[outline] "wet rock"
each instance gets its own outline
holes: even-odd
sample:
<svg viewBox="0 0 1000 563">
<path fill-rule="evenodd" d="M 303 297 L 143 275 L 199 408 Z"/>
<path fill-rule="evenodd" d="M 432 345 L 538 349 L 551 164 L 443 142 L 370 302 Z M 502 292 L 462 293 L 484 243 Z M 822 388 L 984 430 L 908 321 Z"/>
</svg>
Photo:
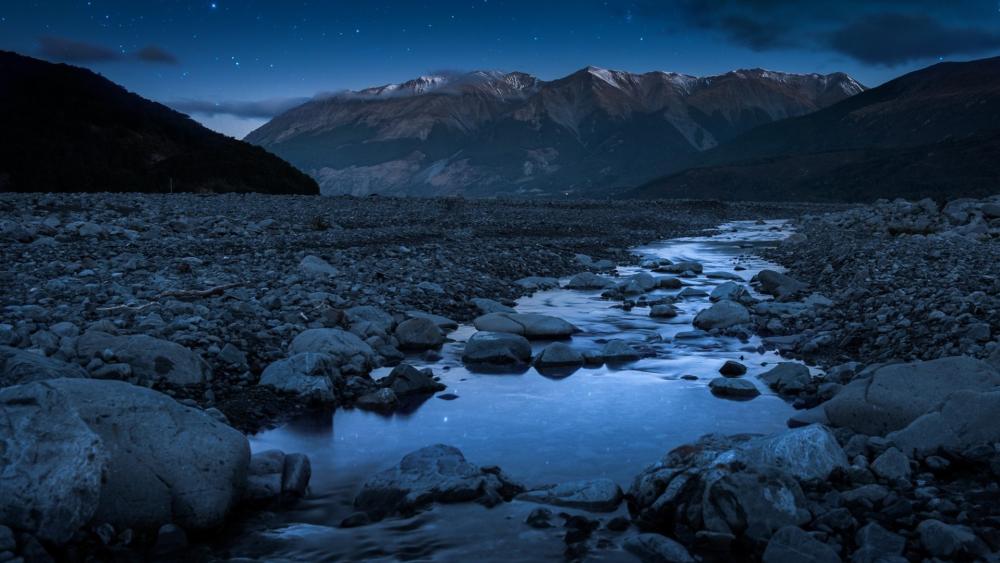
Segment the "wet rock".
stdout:
<svg viewBox="0 0 1000 563">
<path fill-rule="evenodd" d="M 289 347 L 289 354 L 294 355 L 307 352 L 326 354 L 334 358 L 340 372 L 345 375 L 368 373 L 373 365 L 374 353 L 370 346 L 353 334 L 339 329 L 320 328 L 305 330 L 294 338 Z"/>
<path fill-rule="evenodd" d="M 888 434 L 888 438 L 904 451 L 925 454 L 944 448 L 954 451 L 963 450 L 976 445 L 1000 442 L 1000 419 L 996 416 L 1000 411 L 1000 390 L 990 392 L 958 391 L 951 394 L 943 402 L 902 429 Z"/>
<path fill-rule="evenodd" d="M 567 321 L 555 317 L 539 314 L 530 313 L 526 314 L 514 313 L 491 313 L 476 318 L 473 323 L 477 330 L 482 331 L 509 333 L 519 335 L 531 339 L 552 339 L 565 338 L 580 330 Z"/>
<path fill-rule="evenodd" d="M 582 354 L 563 342 L 554 342 L 545 347 L 537 356 L 534 361 L 535 366 L 540 368 L 553 367 L 570 367 L 583 365 L 584 361 Z"/>
<path fill-rule="evenodd" d="M 420 449 L 405 456 L 397 466 L 374 475 L 366 481 L 354 502 L 356 508 L 365 512 L 375 520 L 396 514 L 408 515 L 432 503 L 478 502 L 487 506 L 493 506 L 511 498 L 524 490 L 523 486 L 512 481 L 496 468 L 481 468 L 466 461 L 460 450 L 451 446 L 439 444 Z"/>
<path fill-rule="evenodd" d="M 748 305 L 755 303 L 757 300 L 753 298 L 748 289 L 741 284 L 731 281 L 727 281 L 716 287 L 710 294 L 710 300 L 714 302 L 725 300 L 733 301 L 741 304 Z"/>
<path fill-rule="evenodd" d="M 645 563 L 691 563 L 695 561 L 685 547 L 677 542 L 659 534 L 644 533 L 625 539 L 624 548 Z"/>
<path fill-rule="evenodd" d="M 343 519 L 339 525 L 343 528 L 353 528 L 367 525 L 371 523 L 371 519 L 367 513 L 363 512 L 355 512 Z"/>
<path fill-rule="evenodd" d="M 689 261 L 683 261 L 672 264 L 662 265 L 656 268 L 654 271 L 666 273 L 680 273 L 691 272 L 697 274 L 702 273 L 704 267 L 700 263 Z"/>
<path fill-rule="evenodd" d="M 293 453 L 285 456 L 282 469 L 281 478 L 281 493 L 288 494 L 298 497 L 304 496 L 311 478 L 312 471 L 309 457 L 304 454 L 298 453 Z"/>
<path fill-rule="evenodd" d="M 650 309 L 650 317 L 657 318 L 672 318 L 678 315 L 677 309 L 672 304 L 655 304 Z"/>
<path fill-rule="evenodd" d="M 445 338 L 439 327 L 433 320 L 425 318 L 413 318 L 404 321 L 398 325 L 395 331 L 395 336 L 399 343 L 399 348 L 411 350 L 422 350 L 440 347 L 444 343 Z"/>
<path fill-rule="evenodd" d="M 544 290 L 558 288 L 559 286 L 559 282 L 557 278 L 549 277 L 531 276 L 519 279 L 513 283 L 527 290 L 532 291 Z"/>
<path fill-rule="evenodd" d="M 409 318 L 422 318 L 430 320 L 444 333 L 457 329 L 459 325 L 458 322 L 446 317 L 420 311 L 411 310 L 406 312 L 405 315 Z"/>
<path fill-rule="evenodd" d="M 808 285 L 783 274 L 770 270 L 762 270 L 753 278 L 759 285 L 762 293 L 768 294 L 780 299 L 788 299 L 808 289 Z"/>
<path fill-rule="evenodd" d="M 909 480 L 911 473 L 909 459 L 895 447 L 891 447 L 876 458 L 871 465 L 871 470 L 879 477 L 888 481 Z"/>
<path fill-rule="evenodd" d="M 768 542 L 762 558 L 763 563 L 840 563 L 840 557 L 831 547 L 817 540 L 800 528 L 793 526 L 786 526 L 776 531 Z"/>
<path fill-rule="evenodd" d="M 323 259 L 314 255 L 307 255 L 299 262 L 298 269 L 303 275 L 324 278 L 330 278 L 338 275 L 338 270 Z"/>
<path fill-rule="evenodd" d="M 355 406 L 362 409 L 386 413 L 394 411 L 399 405 L 399 399 L 394 391 L 388 388 L 383 388 L 376 391 L 369 393 L 363 395 L 356 400 Z"/>
<path fill-rule="evenodd" d="M 679 278 L 673 277 L 661 277 L 658 281 L 659 287 L 663 289 L 679 289 L 683 286 L 683 282 Z"/>
<path fill-rule="evenodd" d="M 722 397 L 745 398 L 752 398 L 757 396 L 761 393 L 752 382 L 742 379 L 735 379 L 724 377 L 716 378 L 709 382 L 709 388 L 713 394 Z"/>
<path fill-rule="evenodd" d="M 79 366 L 25 350 L 0 345 L 0 387 L 5 387 L 13 385 L 63 377 L 68 378 L 74 378 L 87 377 L 87 372 Z"/>
<path fill-rule="evenodd" d="M 525 523 L 529 526 L 536 529 L 543 529 L 550 528 L 554 525 L 551 522 L 553 515 L 552 511 L 548 509 L 539 507 L 532 510 L 526 518 Z"/>
<path fill-rule="evenodd" d="M 1000 385 L 1000 374 L 983 362 L 967 357 L 950 357 L 931 361 L 889 365 L 872 370 L 870 376 L 856 379 L 849 384 L 835 397 L 821 406 L 831 423 L 837 426 L 844 426 L 869 435 L 881 435 L 904 428 L 921 416 L 935 408 L 943 398 L 958 390 L 988 391 Z"/>
<path fill-rule="evenodd" d="M 446 386 L 434 380 L 432 371 L 429 367 L 422 370 L 416 368 L 411 365 L 403 363 L 393 368 L 389 375 L 379 381 L 380 385 L 390 389 L 399 397 L 411 395 L 428 394 L 443 390 Z"/>
<path fill-rule="evenodd" d="M 737 377 L 743 375 L 747 372 L 747 368 L 744 365 L 732 360 L 728 360 L 718 369 L 719 373 L 727 377 Z"/>
<path fill-rule="evenodd" d="M 700 289 L 697 289 L 693 287 L 685 287 L 677 294 L 677 298 L 684 299 L 698 299 L 703 298 L 708 296 L 708 293 Z"/>
<path fill-rule="evenodd" d="M 640 354 L 634 349 L 630 343 L 624 340 L 617 339 L 610 340 L 602 347 L 601 354 L 605 362 L 615 364 L 622 364 L 640 360 Z"/>
<path fill-rule="evenodd" d="M 288 358 L 274 362 L 264 369 L 258 384 L 296 393 L 300 396 L 325 402 L 333 402 L 336 398 L 334 381 L 340 377 L 338 367 L 334 358 L 327 354 L 308 352 L 303 352 Z"/>
<path fill-rule="evenodd" d="M 693 323 L 695 327 L 704 330 L 723 329 L 750 322 L 750 315 L 746 307 L 732 301 L 719 301 L 708 308 L 701 311 L 695 316 Z"/>
<path fill-rule="evenodd" d="M 760 375 L 761 380 L 765 382 L 769 387 L 780 393 L 789 394 L 796 394 L 805 390 L 811 380 L 811 375 L 808 367 L 798 363 L 792 362 L 781 362 L 777 366 L 765 373 Z"/>
<path fill-rule="evenodd" d="M 498 313 L 515 313 L 516 311 L 511 307 L 502 304 L 494 300 L 483 298 L 474 298 L 470 300 L 476 308 L 483 314 Z"/>
<path fill-rule="evenodd" d="M 617 509 L 623 498 L 623 493 L 619 486 L 609 479 L 596 479 L 567 482 L 528 491 L 518 495 L 517 499 L 528 501 L 580 509 L 596 512 L 611 512 Z"/>
<path fill-rule="evenodd" d="M 526 364 L 531 361 L 531 346 L 527 339 L 519 335 L 499 332 L 480 331 L 471 336 L 465 346 L 462 357 L 462 361 L 467 364 L 488 364 L 506 366 Z"/>
<path fill-rule="evenodd" d="M 948 558 L 966 557 L 971 558 L 988 553 L 988 548 L 968 527 L 956 525 L 949 525 L 935 519 L 929 519 L 920 523 L 916 529 L 921 544 L 932 556 Z"/>
<path fill-rule="evenodd" d="M 619 516 L 610 519 L 606 525 L 606 529 L 617 532 L 622 532 L 628 530 L 631 526 L 631 522 L 628 518 Z"/>
<path fill-rule="evenodd" d="M 572 277 L 564 287 L 568 289 L 585 290 L 598 290 L 607 289 L 615 286 L 616 282 L 612 279 L 589 272 L 583 272 Z"/>
<path fill-rule="evenodd" d="M 825 426 L 814 425 L 787 431 L 764 437 L 750 439 L 735 448 L 735 457 L 750 465 L 764 465 L 778 468 L 800 480 L 824 480 L 837 469 L 846 469 L 848 465 L 847 456 L 832 433 Z"/>
<path fill-rule="evenodd" d="M 855 536 L 855 543 L 859 546 L 852 556 L 852 561 L 860 563 L 875 562 L 885 559 L 892 560 L 891 558 L 901 556 L 905 548 L 906 538 L 891 532 L 874 522 L 870 522 L 858 530 Z"/>
<path fill-rule="evenodd" d="M 211 370 L 207 363 L 197 354 L 189 349 L 173 342 L 144 335 L 116 336 L 101 331 L 88 331 L 77 340 L 77 354 L 83 358 L 110 357 L 121 363 L 130 364 L 133 375 L 142 383 L 163 381 L 176 385 L 185 385 L 203 383 L 211 376 Z"/>
</svg>

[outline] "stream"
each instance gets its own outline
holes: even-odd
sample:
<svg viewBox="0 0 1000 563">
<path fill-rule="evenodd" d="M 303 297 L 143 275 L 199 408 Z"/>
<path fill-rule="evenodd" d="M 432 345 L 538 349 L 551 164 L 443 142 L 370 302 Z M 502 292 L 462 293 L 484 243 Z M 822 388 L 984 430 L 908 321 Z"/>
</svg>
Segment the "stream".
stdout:
<svg viewBox="0 0 1000 563">
<path fill-rule="evenodd" d="M 793 409 L 755 377 L 781 358 L 773 352 L 764 352 L 756 336 L 745 342 L 726 337 L 676 335 L 691 331 L 693 315 L 710 304 L 707 296 L 678 301 L 679 316 L 669 319 L 650 318 L 648 306 L 625 311 L 619 302 L 600 299 L 601 290 L 580 291 L 555 288 L 518 300 L 516 311 L 548 314 L 568 320 L 582 330 L 569 341 L 576 349 L 599 348 L 610 339 L 634 340 L 656 351 L 656 356 L 622 366 L 584 367 L 570 374 L 544 375 L 532 368 L 520 374 L 483 374 L 467 371 L 460 360 L 462 348 L 475 329 L 465 325 L 451 333 L 438 362 L 428 363 L 416 355 L 406 360 L 418 367 L 431 367 L 448 389 L 406 410 L 388 416 L 354 409 L 338 409 L 332 414 L 310 415 L 250 438 L 254 452 L 275 448 L 308 454 L 312 463 L 310 494 L 292 507 L 253 518 L 235 536 L 220 540 L 221 557 L 274 561 L 394 561 L 399 560 L 480 561 L 563 560 L 562 527 L 537 530 L 524 525 L 526 514 L 540 505 L 516 500 L 488 510 L 476 504 L 437 505 L 411 518 L 394 518 L 359 528 L 341 529 L 338 523 L 352 512 L 353 497 L 368 476 L 396 464 L 406 453 L 440 442 L 458 447 L 469 461 L 480 466 L 499 465 L 511 477 L 529 486 L 606 476 L 627 490 L 635 474 L 673 448 L 709 433 L 770 433 L 784 429 Z M 747 281 L 763 268 L 780 269 L 752 254 L 755 248 L 774 244 L 791 232 L 784 221 L 726 223 L 711 235 L 669 240 L 633 249 L 645 258 L 701 262 L 705 272 L 730 272 Z M 713 397 L 707 386 L 727 359 L 741 361 L 762 394 L 746 402 Z M 599 545 L 587 558 L 596 561 L 636 561 L 618 547 L 624 534 L 602 529 L 594 534 Z M 728 280 L 703 276 L 684 279 L 686 286 L 708 291 Z M 622 278 L 643 270 L 639 267 L 619 267 Z M 647 298 L 676 294 L 678 290 L 656 289 Z M 627 513 L 623 503 L 616 513 L 595 516 L 603 520 Z M 554 512 L 587 513 L 550 506 Z M 377 379 L 390 371 L 385 367 L 372 374 Z M 549 342 L 533 341 L 534 353 Z M 456 394 L 457 400 L 440 399 L 442 393 Z"/>
</svg>

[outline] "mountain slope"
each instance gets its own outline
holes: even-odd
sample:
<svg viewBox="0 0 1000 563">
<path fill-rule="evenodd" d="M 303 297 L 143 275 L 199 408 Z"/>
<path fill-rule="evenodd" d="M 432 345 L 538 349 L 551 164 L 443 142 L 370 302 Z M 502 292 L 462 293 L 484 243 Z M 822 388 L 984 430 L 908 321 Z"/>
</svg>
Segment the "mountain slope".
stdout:
<svg viewBox="0 0 1000 563">
<path fill-rule="evenodd" d="M 792 116 L 803 115 L 864 90 L 846 75 L 793 75 L 756 69 L 703 78 L 660 72 L 634 74 L 589 67 L 557 80 L 543 81 L 523 73 L 476 72 L 455 76 L 436 76 L 314 100 L 280 115 L 245 138 L 276 153 L 317 179 L 324 193 L 488 196 L 501 194 L 550 195 L 561 193 L 605 195 L 616 187 L 634 185 L 675 169 L 692 156 L 756 126 Z"/>
<path fill-rule="evenodd" d="M 134 94 L 86 69 L 50 63 L 0 50 L 0 191 L 107 192 L 222 191 L 316 194 L 319 188 L 313 180 L 265 150 L 208 130 L 186 116 Z"/>
<path fill-rule="evenodd" d="M 901 77 L 809 115 L 758 127 L 698 157 L 687 170 L 647 183 L 628 195 L 635 197 L 688 197 L 778 200 L 870 201 L 882 197 L 941 197 L 989 195 L 1000 187 L 1000 57 L 962 63 L 941 63 Z"/>
</svg>

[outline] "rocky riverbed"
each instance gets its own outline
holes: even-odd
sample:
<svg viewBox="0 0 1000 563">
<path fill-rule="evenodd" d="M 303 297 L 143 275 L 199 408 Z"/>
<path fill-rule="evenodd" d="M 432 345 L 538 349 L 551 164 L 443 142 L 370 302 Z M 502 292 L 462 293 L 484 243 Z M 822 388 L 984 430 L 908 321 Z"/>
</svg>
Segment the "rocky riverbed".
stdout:
<svg viewBox="0 0 1000 563">
<path fill-rule="evenodd" d="M 997 346 L 997 201 L 886 203 L 854 210 L 674 202 L 631 204 L 228 196 L 1 196 L 0 246 L 5 265 L 0 324 L 1 445 L 0 560 L 175 555 L 240 514 L 276 514 L 308 493 L 313 463 L 301 453 L 251 447 L 244 434 L 305 412 L 347 406 L 382 413 L 410 413 L 432 394 L 466 380 L 443 376 L 433 366 L 454 356 L 472 373 L 532 373 L 549 382 L 563 380 L 584 366 L 605 366 L 590 383 L 573 374 L 581 402 L 596 392 L 613 397 L 616 376 L 628 375 L 646 403 L 659 391 L 641 382 L 643 373 L 663 382 L 701 381 L 699 397 L 752 408 L 781 396 L 800 409 L 788 422 L 792 429 L 765 435 L 708 435 L 674 449 L 627 482 L 598 475 L 553 484 L 527 483 L 450 445 L 430 444 L 369 472 L 353 495 L 353 510 L 335 526 L 286 532 L 306 543 L 364 538 L 362 559 L 436 548 L 441 538 L 393 552 L 378 544 L 420 525 L 421 513 L 473 501 L 492 508 L 473 517 L 521 538 L 518 558 L 552 559 L 550 538 L 558 538 L 558 556 L 573 559 L 829 561 L 989 560 L 1000 547 L 1000 380 Z M 733 219 L 757 219 L 756 231 L 784 236 L 781 226 L 758 221 L 770 217 L 796 218 L 799 231 L 765 254 L 790 270 L 763 269 L 744 240 L 740 228 L 709 269 L 679 248 L 669 259 L 636 245 L 695 233 Z M 560 286 L 605 302 L 551 317 L 549 306 L 516 297 Z M 526 387 L 512 395 L 538 409 L 537 382 L 505 379 Z M 602 317 L 609 306 L 620 310 L 623 341 Z M 670 362 L 687 355 L 706 365 L 676 370 Z M 820 367 L 771 360 L 772 349 Z"/>
</svg>

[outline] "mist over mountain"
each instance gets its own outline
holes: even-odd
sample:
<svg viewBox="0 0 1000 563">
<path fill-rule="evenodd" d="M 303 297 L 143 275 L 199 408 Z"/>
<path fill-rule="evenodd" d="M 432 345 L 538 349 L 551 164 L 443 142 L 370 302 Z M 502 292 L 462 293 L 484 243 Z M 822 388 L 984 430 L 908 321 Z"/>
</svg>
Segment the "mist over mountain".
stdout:
<svg viewBox="0 0 1000 563">
<path fill-rule="evenodd" d="M 752 68 L 704 78 L 665 72 L 638 74 L 588 67 L 563 78 L 546 82 L 526 73 L 477 72 L 434 74 L 406 82 L 316 98 L 277 117 L 245 138 L 275 153 L 317 179 L 324 194 L 462 195 L 479 196 L 505 195 L 548 196 L 557 194 L 603 196 L 682 168 L 691 158 L 757 126 L 813 112 L 864 91 L 864 87 L 844 73 L 795 75 Z"/>
</svg>

